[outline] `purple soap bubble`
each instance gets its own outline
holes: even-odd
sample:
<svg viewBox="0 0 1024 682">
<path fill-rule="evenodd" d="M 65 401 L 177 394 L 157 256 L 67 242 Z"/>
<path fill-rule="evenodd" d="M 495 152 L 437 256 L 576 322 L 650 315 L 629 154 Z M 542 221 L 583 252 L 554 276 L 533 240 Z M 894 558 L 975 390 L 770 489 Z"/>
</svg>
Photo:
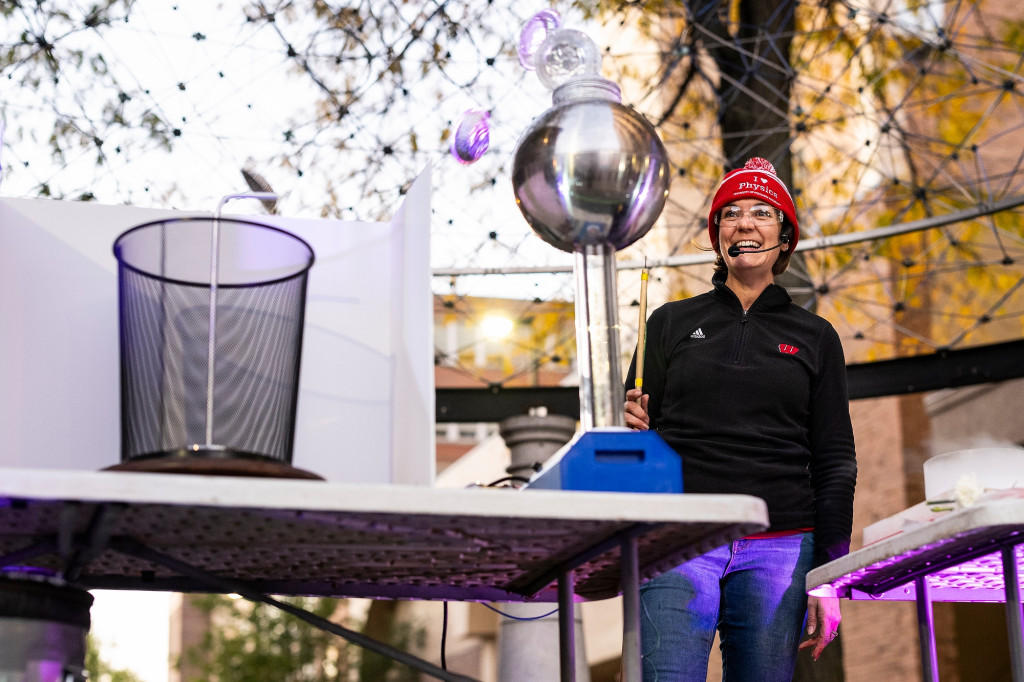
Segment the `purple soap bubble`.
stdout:
<svg viewBox="0 0 1024 682">
<path fill-rule="evenodd" d="M 561 17 L 557 11 L 549 8 L 540 11 L 535 14 L 526 22 L 521 30 L 518 49 L 519 62 L 527 71 L 536 69 L 535 61 L 536 53 L 550 32 L 558 28 L 561 24 Z"/>
<path fill-rule="evenodd" d="M 489 147 L 489 112 L 481 109 L 470 109 L 463 113 L 456 127 L 450 146 L 450 153 L 460 164 L 469 165 L 479 160 Z"/>
</svg>

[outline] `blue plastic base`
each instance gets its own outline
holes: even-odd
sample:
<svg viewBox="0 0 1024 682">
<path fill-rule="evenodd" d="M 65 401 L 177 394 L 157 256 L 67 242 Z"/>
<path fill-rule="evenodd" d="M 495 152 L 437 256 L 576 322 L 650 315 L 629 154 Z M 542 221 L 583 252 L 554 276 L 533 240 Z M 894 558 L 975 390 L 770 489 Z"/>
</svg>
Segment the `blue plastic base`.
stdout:
<svg viewBox="0 0 1024 682">
<path fill-rule="evenodd" d="M 581 434 L 555 454 L 525 487 L 529 488 L 621 492 L 683 493 L 683 480 L 681 458 L 657 433 L 650 431 L 636 431 L 625 429 L 595 429 Z"/>
</svg>

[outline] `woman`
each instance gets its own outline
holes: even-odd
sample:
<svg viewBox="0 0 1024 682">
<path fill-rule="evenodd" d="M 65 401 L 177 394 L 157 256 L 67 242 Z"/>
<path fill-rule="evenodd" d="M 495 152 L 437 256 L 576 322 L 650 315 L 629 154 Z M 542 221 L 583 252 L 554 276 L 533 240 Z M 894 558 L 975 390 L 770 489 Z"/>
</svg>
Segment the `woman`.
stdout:
<svg viewBox="0 0 1024 682">
<path fill-rule="evenodd" d="M 793 199 L 769 162 L 754 157 L 742 168 L 726 175 L 712 202 L 707 228 L 717 256 L 712 291 L 686 300 L 670 302 L 653 311 L 647 324 L 643 391 L 627 390 L 624 420 L 633 429 L 655 429 L 682 457 L 684 490 L 689 493 L 750 494 L 766 500 L 770 525 L 766 532 L 737 541 L 690 561 L 648 582 L 641 589 L 641 632 L 645 680 L 661 682 L 704 681 L 715 630 L 720 630 L 724 680 L 791 681 L 799 648 L 811 647 L 814 660 L 835 636 L 840 619 L 838 599 L 805 596 L 805 575 L 810 569 L 849 552 L 856 467 L 843 352 L 837 333 L 826 320 L 793 304 L 785 289 L 774 284 L 774 277 L 785 271 L 800 234 Z M 635 356 L 625 385 L 635 384 Z M 805 622 L 809 638 L 800 645 Z"/>
</svg>

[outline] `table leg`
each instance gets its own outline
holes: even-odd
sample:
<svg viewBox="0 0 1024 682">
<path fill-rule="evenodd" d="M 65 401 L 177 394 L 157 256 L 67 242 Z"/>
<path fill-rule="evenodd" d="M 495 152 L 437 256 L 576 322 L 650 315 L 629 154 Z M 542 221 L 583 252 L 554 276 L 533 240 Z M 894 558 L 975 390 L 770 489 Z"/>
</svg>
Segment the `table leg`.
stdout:
<svg viewBox="0 0 1024 682">
<path fill-rule="evenodd" d="M 624 628 L 622 650 L 622 682 L 641 682 L 642 670 L 641 648 L 639 627 L 640 623 L 639 590 L 638 545 L 637 538 L 632 536 L 623 540 L 621 547 L 621 582 Z"/>
<path fill-rule="evenodd" d="M 570 570 L 560 573 L 558 581 L 560 673 L 561 682 L 575 682 L 576 678 L 575 671 L 574 598 L 575 586 L 574 573 Z"/>
<path fill-rule="evenodd" d="M 434 678 L 451 682 L 476 682 L 473 678 L 443 669 L 401 650 L 377 641 L 359 632 L 351 630 L 293 604 L 276 599 L 249 586 L 246 582 L 214 574 L 152 549 L 140 542 L 128 537 L 115 538 L 109 544 L 114 551 L 136 557 L 170 569 L 176 573 L 186 576 L 210 588 L 206 591 L 228 594 L 238 594 L 252 601 L 267 604 L 293 616 L 317 628 L 336 635 L 356 645 L 378 654 L 395 660 Z"/>
<path fill-rule="evenodd" d="M 1012 678 L 1014 682 L 1024 682 L 1024 627 L 1022 627 L 1022 618 L 1018 568 L 1016 558 L 1015 546 L 1002 548 L 1002 556 L 1004 576 L 1005 605 L 1011 662 Z"/>
<path fill-rule="evenodd" d="M 934 634 L 934 621 L 932 605 L 926 576 L 915 577 L 916 600 L 918 621 L 918 628 L 923 675 L 924 682 L 938 682 L 937 655 Z"/>
</svg>

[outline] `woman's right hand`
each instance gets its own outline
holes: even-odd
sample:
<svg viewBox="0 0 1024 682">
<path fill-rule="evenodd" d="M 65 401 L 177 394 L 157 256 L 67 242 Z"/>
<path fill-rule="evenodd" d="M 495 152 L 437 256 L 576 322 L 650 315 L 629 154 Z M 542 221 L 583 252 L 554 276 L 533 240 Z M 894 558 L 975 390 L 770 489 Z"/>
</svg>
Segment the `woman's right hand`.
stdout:
<svg viewBox="0 0 1024 682">
<path fill-rule="evenodd" d="M 624 406 L 625 420 L 626 426 L 635 430 L 649 430 L 649 418 L 647 411 L 649 395 L 645 394 L 641 395 L 641 389 L 635 388 L 627 391 Z"/>
</svg>

